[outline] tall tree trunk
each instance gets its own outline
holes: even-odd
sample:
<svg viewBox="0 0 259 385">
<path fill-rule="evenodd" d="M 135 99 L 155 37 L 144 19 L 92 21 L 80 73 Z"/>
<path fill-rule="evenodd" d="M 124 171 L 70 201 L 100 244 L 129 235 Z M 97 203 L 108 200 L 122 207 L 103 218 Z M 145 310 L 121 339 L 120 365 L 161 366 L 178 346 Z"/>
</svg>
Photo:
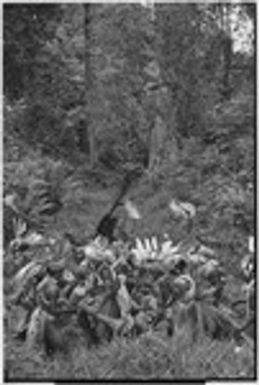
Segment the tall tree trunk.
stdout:
<svg viewBox="0 0 259 385">
<path fill-rule="evenodd" d="M 150 108 L 152 109 L 149 133 L 149 160 L 148 169 L 151 174 L 159 169 L 166 157 L 169 157 L 171 150 L 168 145 L 168 124 L 166 124 L 167 106 L 169 98 L 169 91 L 168 87 L 164 85 L 162 80 L 160 64 L 158 59 L 159 51 L 157 41 L 156 12 L 155 4 L 153 3 L 148 5 L 149 7 L 149 15 L 151 27 L 153 31 L 153 38 L 150 61 L 147 64 L 144 71 L 148 76 L 146 86 L 147 96 L 150 100 Z"/>
<path fill-rule="evenodd" d="M 231 22 L 230 18 L 231 14 L 231 4 L 221 4 L 221 24 L 223 32 L 222 37 L 222 64 L 223 68 L 222 85 L 222 95 L 224 99 L 229 100 L 231 96 L 231 91 L 230 76 L 232 60 L 232 48 L 233 44 L 232 43 Z"/>
<path fill-rule="evenodd" d="M 96 145 L 95 132 L 94 125 L 92 121 L 91 111 L 92 107 L 92 95 L 94 83 L 94 75 L 92 66 L 91 47 L 91 33 L 92 5 L 88 3 L 84 4 L 85 22 L 85 81 L 86 103 L 86 128 L 88 137 L 89 145 L 89 160 L 91 169 L 95 165 L 97 157 L 96 149 Z"/>
<path fill-rule="evenodd" d="M 144 69 L 145 72 L 148 76 L 147 85 L 146 83 L 147 92 L 147 96 L 150 100 L 150 107 L 152 110 L 151 119 L 148 136 L 149 156 L 148 168 L 151 173 L 155 165 L 157 157 L 158 147 L 157 139 L 158 135 L 158 119 L 159 121 L 158 110 L 159 87 L 160 79 L 160 70 L 159 65 L 157 59 L 156 45 L 155 16 L 155 3 L 151 3 L 147 4 L 148 8 L 148 16 L 150 21 L 150 25 L 153 32 L 154 39 L 152 43 L 151 56 L 149 61 Z"/>
</svg>

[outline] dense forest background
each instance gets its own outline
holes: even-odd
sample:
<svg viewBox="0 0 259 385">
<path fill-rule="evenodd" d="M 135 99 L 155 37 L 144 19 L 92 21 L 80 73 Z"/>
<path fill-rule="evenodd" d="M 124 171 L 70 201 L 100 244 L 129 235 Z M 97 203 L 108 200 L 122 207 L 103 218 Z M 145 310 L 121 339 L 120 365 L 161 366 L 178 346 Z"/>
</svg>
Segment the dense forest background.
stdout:
<svg viewBox="0 0 259 385">
<path fill-rule="evenodd" d="M 152 6 L 137 4 L 4 4 L 4 194 L 17 191 L 20 209 L 48 231 L 73 231 L 76 237 L 82 238 L 90 233 L 111 202 L 123 174 L 129 170 L 140 169 L 143 176 L 128 193 L 142 214 L 141 225 L 136 225 L 123 218 L 128 234 L 141 237 L 169 232 L 176 241 L 190 235 L 184 225 L 171 217 L 168 205 L 172 198 L 192 203 L 197 208 L 197 215 L 191 231 L 191 235 L 216 248 L 226 264 L 234 268 L 247 247 L 247 237 L 254 232 L 255 96 L 255 4 L 156 4 Z M 39 193 L 39 181 L 44 182 L 52 199 L 62 201 L 62 209 L 55 218 L 45 215 Z"/>
<path fill-rule="evenodd" d="M 255 234 L 255 138 L 256 134 L 255 107 L 256 79 L 256 5 L 252 3 L 184 3 L 142 4 L 98 3 L 8 3 L 4 4 L 3 33 L 4 85 L 3 106 L 4 278 L 4 321 L 5 379 L 62 379 L 153 378 L 174 379 L 255 378 L 254 344 L 255 284 L 254 254 L 252 242 Z M 110 289 L 114 296 L 100 303 L 95 316 L 75 324 L 68 317 L 66 325 L 41 304 L 39 297 L 50 301 L 60 295 L 62 287 L 72 289 L 65 299 L 90 298 L 96 304 Z M 100 221 L 113 205 L 129 174 L 134 180 L 122 203 L 114 212 L 118 244 L 104 244 L 95 236 Z M 135 321 L 147 296 L 150 301 L 142 316 L 153 310 L 153 318 L 162 324 L 160 332 L 148 321 Z M 27 349 L 29 341 L 41 335 L 42 347 L 49 345 L 56 354 L 49 357 L 42 350 Z M 110 316 L 115 336 L 108 345 L 100 315 Z M 149 245 L 167 245 L 171 245 L 167 252 L 172 263 L 167 265 L 165 256 Z M 134 252 L 148 260 L 134 265 Z M 143 332 L 136 338 L 131 333 L 136 323 Z M 96 334 L 96 346 L 86 343 L 85 338 Z M 242 326 L 230 327 L 229 314 Z M 144 251 L 149 247 L 155 268 L 152 274 L 149 254 Z M 197 259 L 208 278 L 198 274 Z M 178 257 L 188 271 L 177 270 Z M 107 255 L 118 258 L 111 268 Z M 66 338 L 66 326 L 76 333 Z M 40 285 L 50 279 L 53 288 Z M 239 340 L 244 330 L 249 329 L 243 341 Z M 201 338 L 189 339 L 200 331 Z M 64 359 L 65 348 L 72 351 Z M 120 311 L 115 315 L 114 303 Z M 89 252 L 96 252 L 92 261 Z M 125 336 L 121 331 L 130 327 Z M 240 304 L 233 310 L 235 302 Z"/>
</svg>

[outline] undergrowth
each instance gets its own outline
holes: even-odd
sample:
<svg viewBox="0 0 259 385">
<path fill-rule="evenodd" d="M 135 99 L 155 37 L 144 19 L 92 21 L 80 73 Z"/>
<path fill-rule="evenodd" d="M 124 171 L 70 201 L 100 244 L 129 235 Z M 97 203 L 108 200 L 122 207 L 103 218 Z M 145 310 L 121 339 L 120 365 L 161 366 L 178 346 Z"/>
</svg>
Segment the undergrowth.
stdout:
<svg viewBox="0 0 259 385">
<path fill-rule="evenodd" d="M 250 347 L 244 345 L 240 351 L 236 353 L 234 344 L 230 341 L 219 342 L 205 337 L 191 344 L 187 334 L 169 339 L 165 339 L 158 334 L 152 333 L 143 335 L 135 340 L 129 339 L 115 339 L 109 344 L 104 344 L 99 347 L 88 350 L 82 341 L 76 344 L 68 356 L 57 354 L 54 358 L 48 359 L 41 353 L 34 351 L 26 351 L 23 346 L 12 345 L 6 346 L 5 373 L 9 375 L 8 379 L 31 380 L 50 380 L 97 379 L 130 379 L 134 380 L 149 379 L 219 379 L 254 378 L 254 357 Z"/>
<path fill-rule="evenodd" d="M 240 262 L 246 251 L 248 235 L 253 233 L 254 216 L 253 175 L 253 141 L 248 131 L 241 139 L 231 139 L 232 146 L 225 151 L 219 144 L 203 146 L 197 140 L 186 142 L 176 165 L 166 164 L 160 172 L 151 179 L 145 175 L 130 191 L 128 197 L 131 198 L 143 217 L 138 223 L 126 218 L 124 222 L 127 231 L 132 237 L 161 236 L 168 232 L 175 243 L 189 236 L 185 223 L 174 219 L 168 207 L 171 199 L 177 199 L 193 203 L 197 211 L 191 234 L 202 238 L 204 243 L 212 246 L 225 270 L 234 277 L 240 268 Z M 16 379 L 30 380 L 59 379 L 215 379 L 254 378 L 254 355 L 250 347 L 245 345 L 236 353 L 232 341 L 215 341 L 204 337 L 192 344 L 188 339 L 188 334 L 169 340 L 155 334 L 143 336 L 135 340 L 115 339 L 109 345 L 104 344 L 97 348 L 88 350 L 81 339 L 75 344 L 69 356 L 56 355 L 52 360 L 37 352 L 26 351 L 25 346 L 12 338 L 12 331 L 8 330 L 5 336 L 5 372 L 9 380 Z M 106 172 L 90 171 L 83 163 L 75 169 L 63 161 L 55 160 L 18 142 L 11 134 L 5 141 L 4 192 L 8 193 L 14 190 L 19 194 L 23 203 L 24 194 L 31 193 L 31 186 L 38 180 L 48 183 L 51 192 L 61 200 L 63 205 L 54 222 L 48 223 L 45 229 L 46 233 L 70 231 L 78 239 L 84 241 L 92 234 L 99 220 L 109 209 L 117 193 L 118 185 L 121 175 Z M 234 300 L 242 285 L 237 279 L 233 278 L 234 282 L 228 282 L 228 293 Z M 237 169 L 235 160 L 239 160 L 239 165 Z"/>
</svg>

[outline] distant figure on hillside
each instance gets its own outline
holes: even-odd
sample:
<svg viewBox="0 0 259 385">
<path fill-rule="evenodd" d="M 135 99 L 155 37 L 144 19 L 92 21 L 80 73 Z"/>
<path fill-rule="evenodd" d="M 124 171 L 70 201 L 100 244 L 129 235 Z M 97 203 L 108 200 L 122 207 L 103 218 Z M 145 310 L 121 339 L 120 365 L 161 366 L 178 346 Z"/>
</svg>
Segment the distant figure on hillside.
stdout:
<svg viewBox="0 0 259 385">
<path fill-rule="evenodd" d="M 136 176 L 132 173 L 128 173 L 124 178 L 122 185 L 118 194 L 112 206 L 108 212 L 102 217 L 98 224 L 96 229 L 95 236 L 96 237 L 100 235 L 108 239 L 109 242 L 111 243 L 116 240 L 115 231 L 116 227 L 118 223 L 118 218 L 115 214 L 115 210 L 120 206 L 125 205 L 122 201 L 129 189 L 132 183 Z M 133 209 L 133 205 L 127 200 L 125 207 L 127 212 L 131 212 L 135 215 L 137 215 Z"/>
</svg>

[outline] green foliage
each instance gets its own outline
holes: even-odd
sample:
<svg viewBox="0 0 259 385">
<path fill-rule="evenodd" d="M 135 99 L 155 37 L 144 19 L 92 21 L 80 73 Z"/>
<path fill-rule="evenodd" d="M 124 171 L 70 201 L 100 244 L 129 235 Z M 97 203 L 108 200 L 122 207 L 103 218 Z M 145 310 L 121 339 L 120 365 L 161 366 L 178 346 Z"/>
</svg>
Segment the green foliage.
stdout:
<svg viewBox="0 0 259 385">
<path fill-rule="evenodd" d="M 49 233 L 71 231 L 77 238 L 85 240 L 110 205 L 125 168 L 139 166 L 148 169 L 151 152 L 151 134 L 158 116 L 165 131 L 165 145 L 153 156 L 158 160 L 155 169 L 147 170 L 139 182 L 129 191 L 129 196 L 142 215 L 141 221 L 135 223 L 127 218 L 125 226 L 132 237 L 148 237 L 168 232 L 175 242 L 197 236 L 216 250 L 225 269 L 237 275 L 240 261 L 247 249 L 247 236 L 254 233 L 254 122 L 255 116 L 254 93 L 254 51 L 231 51 L 231 64 L 228 75 L 229 101 L 223 95 L 225 69 L 224 62 L 224 42 L 233 43 L 221 18 L 223 9 L 221 4 L 158 4 L 154 5 L 152 20 L 150 7 L 134 4 L 70 4 L 52 5 L 5 4 L 4 12 L 4 192 L 18 192 L 18 207 L 40 224 L 48 223 L 44 230 Z M 151 342 L 144 338 L 134 341 L 114 340 L 110 346 L 86 352 L 80 344 L 72 354 L 69 368 L 59 357 L 47 364 L 27 353 L 25 358 L 23 348 L 9 346 L 15 359 L 11 358 L 12 373 L 18 377 L 60 377 L 115 378 L 172 378 L 219 377 L 232 377 L 253 376 L 253 361 L 249 349 L 245 349 L 239 356 L 234 354 L 232 344 L 205 339 L 189 345 L 187 332 L 186 340 L 168 341 Z M 172 199 L 189 202 L 195 206 L 197 213 L 191 233 L 184 222 L 172 217 L 168 205 Z M 254 22 L 254 5 L 233 5 L 233 10 L 240 8 L 236 16 L 236 27 L 241 33 L 247 22 L 247 15 Z M 54 225 L 44 213 L 54 201 L 60 202 L 64 205 Z M 203 309 L 205 322 L 212 330 L 219 320 L 209 307 Z M 12 271 L 32 256 L 17 255 L 7 266 Z M 94 136 L 95 165 L 89 165 L 92 132 Z M 25 360 L 31 364 L 25 368 Z M 252 30 L 250 40 L 254 39 Z"/>
<path fill-rule="evenodd" d="M 39 147 L 55 152 L 60 148 L 76 147 L 77 130 L 82 122 L 75 122 L 73 131 L 67 121 L 67 113 L 84 100 L 84 64 L 82 55 L 84 46 L 84 35 L 82 19 L 82 13 L 79 7 L 60 5 L 17 5 L 6 5 L 5 16 L 5 63 L 5 69 L 7 73 L 5 77 L 5 94 L 12 97 L 18 98 L 22 95 L 25 100 L 26 114 L 20 122 L 20 130 L 22 134 L 30 144 Z M 13 64 L 22 66 L 16 72 L 12 68 Z M 19 92 L 11 89 L 14 83 L 19 88 Z M 20 82 L 14 82 L 14 76 L 20 76 Z M 22 46 L 23 52 L 16 51 Z"/>
<path fill-rule="evenodd" d="M 150 8 L 135 4 L 107 5 L 90 5 L 87 9 L 80 5 L 67 5 L 21 6 L 5 5 L 5 20 L 6 70 L 10 76 L 11 63 L 25 62 L 22 79 L 26 90 L 26 114 L 21 129 L 29 142 L 53 153 L 67 154 L 72 159 L 79 150 L 86 156 L 92 147 L 89 133 L 94 132 L 94 146 L 95 158 L 112 169 L 127 161 L 148 165 L 150 149 L 150 133 L 156 109 L 153 98 L 146 90 L 152 81 L 157 87 L 160 82 L 166 86 L 165 97 L 159 96 L 159 113 L 165 123 L 168 139 L 175 138 L 180 146 L 184 138 L 193 136 L 204 137 L 211 126 L 209 116 L 220 97 L 219 84 L 222 78 L 221 57 L 226 31 L 220 27 L 220 19 L 223 6 L 160 4 L 154 7 L 154 21 L 150 15 Z M 248 58 L 240 53 L 233 55 L 233 66 L 242 61 L 241 70 L 231 69 L 231 88 L 236 89 L 250 64 Z M 158 69 L 158 74 L 155 78 L 147 69 L 154 63 Z M 5 76 L 7 94 L 15 82 Z M 239 28 L 244 21 L 240 10 L 238 22 Z M 220 128 L 211 127 L 213 133 Z M 23 18 L 15 17 L 19 13 Z"/>
<path fill-rule="evenodd" d="M 31 153 L 21 161 L 17 162 L 7 163 L 4 171 L 5 175 L 5 186 L 6 192 L 11 191 L 15 191 L 18 195 L 16 204 L 19 210 L 31 219 L 33 222 L 40 223 L 44 220 L 44 212 L 48 212 L 57 202 L 62 202 L 66 189 L 67 177 L 71 169 L 60 161 L 56 161 L 46 157 L 41 157 L 37 154 Z"/>
<path fill-rule="evenodd" d="M 145 336 L 135 341 L 127 340 L 115 340 L 108 346 L 104 345 L 98 349 L 85 350 L 84 346 L 77 345 L 68 360 L 64 360 L 64 356 L 58 356 L 48 361 L 39 356 L 26 351 L 21 347 L 12 348 L 8 345 L 8 354 L 4 357 L 11 357 L 5 363 L 5 369 L 12 368 L 12 373 L 9 374 L 10 378 L 21 378 L 35 380 L 36 378 L 45 379 L 51 378 L 68 380 L 77 379 L 104 379 L 111 380 L 115 379 L 150 380 L 185 380 L 221 378 L 223 379 L 254 378 L 253 361 L 250 348 L 245 346 L 239 354 L 234 353 L 234 345 L 230 342 L 213 341 L 208 338 L 185 348 L 182 339 L 175 344 L 171 341 L 166 341 L 154 334 Z"/>
<path fill-rule="evenodd" d="M 96 53 L 91 60 L 95 79 L 93 100 L 94 104 L 91 113 L 97 137 L 98 152 L 100 161 L 104 164 L 110 159 L 109 167 L 114 168 L 116 164 L 134 160 L 134 162 L 142 161 L 141 151 L 147 146 L 146 141 L 147 120 L 145 108 L 142 104 L 143 66 L 146 61 L 144 48 L 147 22 L 143 8 L 138 5 L 121 5 L 97 6 L 96 13 L 96 22 L 92 27 L 92 33 L 94 37 L 93 43 L 96 47 Z"/>
<path fill-rule="evenodd" d="M 30 72 L 30 82 L 35 75 L 36 70 L 34 60 L 35 55 L 48 38 L 52 37 L 56 22 L 60 19 L 61 9 L 59 5 L 49 4 L 4 4 L 4 90 L 5 94 L 13 98 L 19 98 L 23 96 L 28 84 L 28 77 Z"/>
<path fill-rule="evenodd" d="M 203 13 L 197 4 L 174 4 L 167 5 L 163 4 L 156 7 L 157 11 L 157 28 L 160 33 L 159 46 L 159 59 L 165 81 L 169 84 L 170 92 L 170 103 L 176 107 L 176 113 L 177 129 L 181 136 L 199 135 L 203 130 L 205 122 L 202 112 L 207 102 L 208 82 L 210 78 L 211 74 L 208 70 L 204 72 L 203 63 L 201 59 L 202 55 L 206 55 L 206 50 L 208 46 L 208 36 L 201 31 L 201 25 L 205 23 Z"/>
</svg>

